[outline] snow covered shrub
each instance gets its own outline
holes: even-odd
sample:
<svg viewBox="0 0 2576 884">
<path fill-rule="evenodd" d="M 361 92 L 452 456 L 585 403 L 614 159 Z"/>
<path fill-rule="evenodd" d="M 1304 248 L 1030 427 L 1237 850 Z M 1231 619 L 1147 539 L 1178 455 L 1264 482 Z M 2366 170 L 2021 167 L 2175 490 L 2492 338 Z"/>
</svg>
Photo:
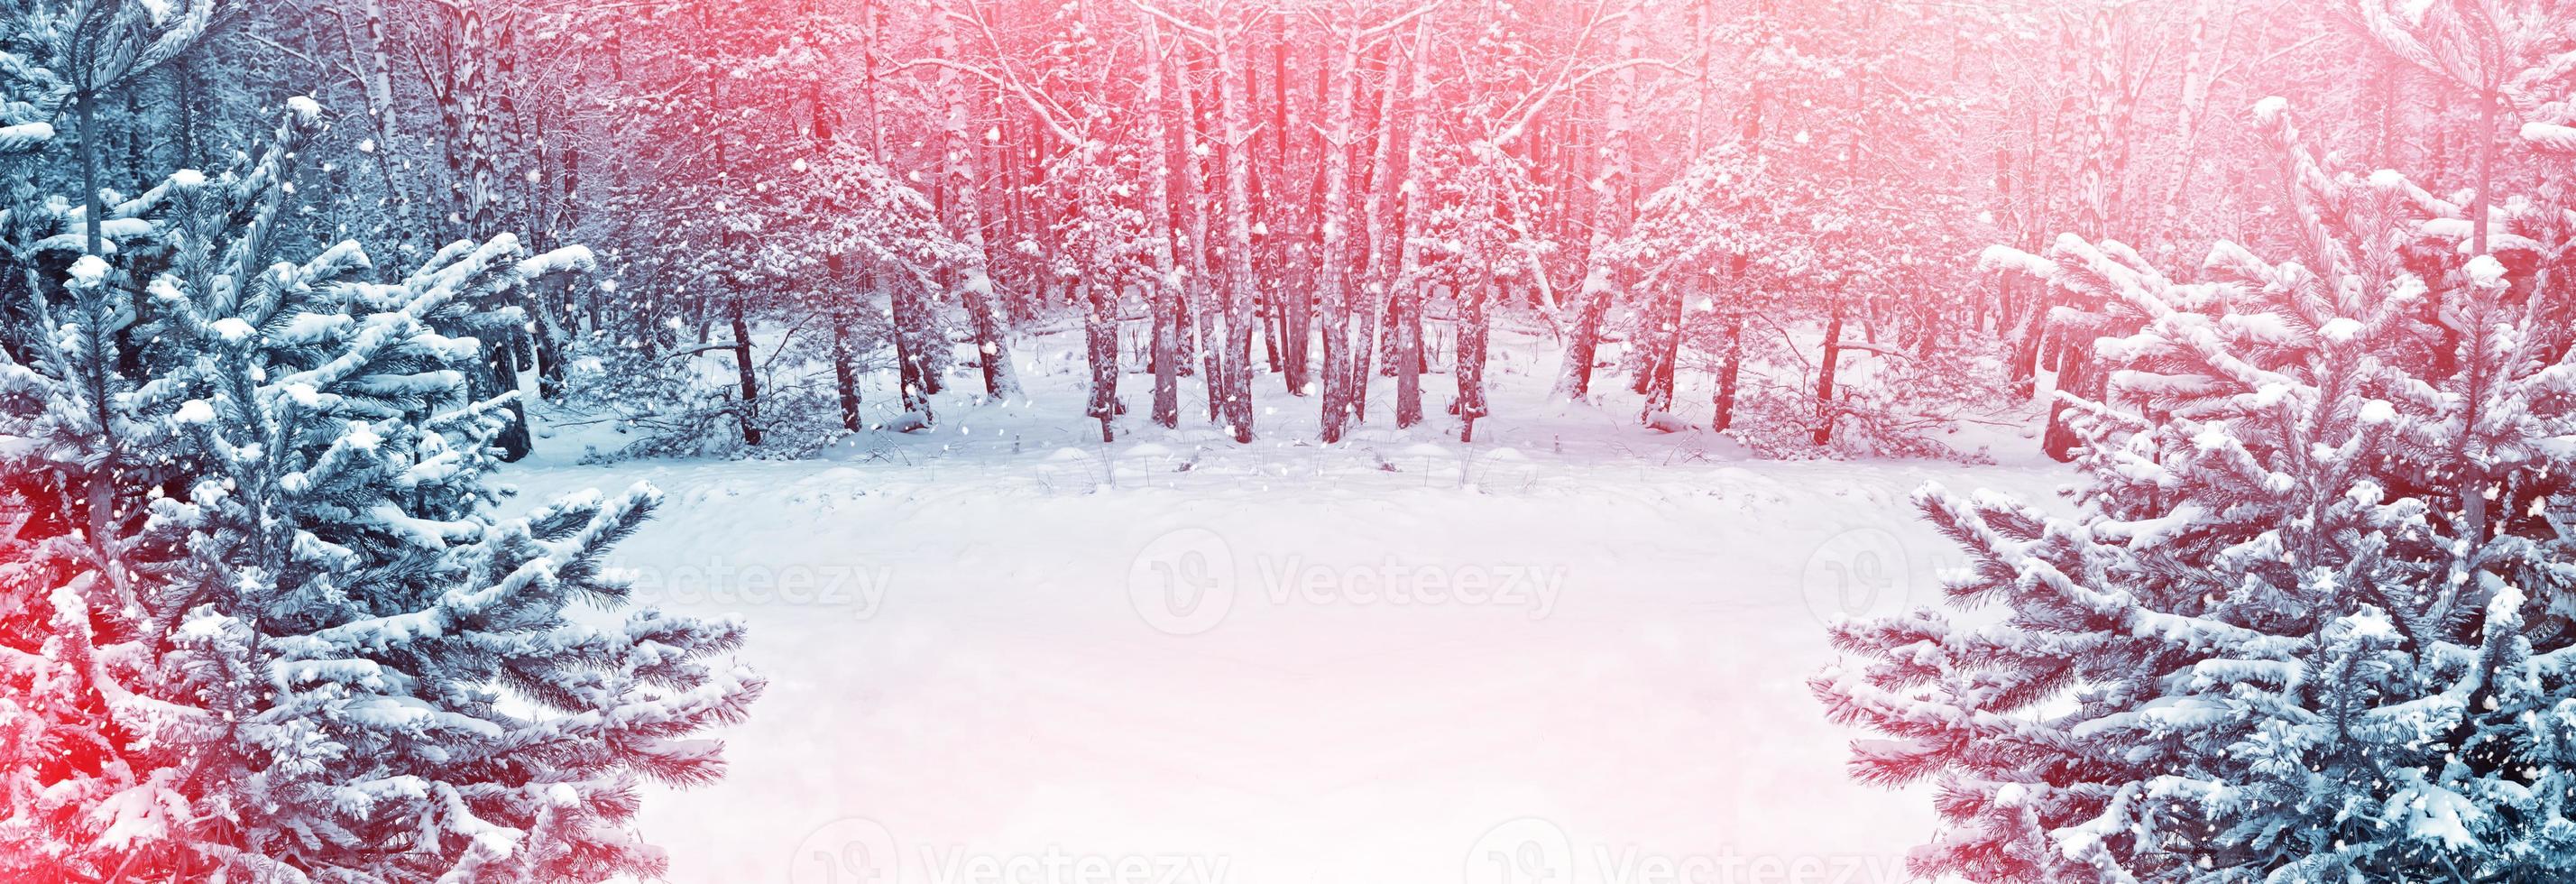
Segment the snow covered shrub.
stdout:
<svg viewBox="0 0 2576 884">
<path fill-rule="evenodd" d="M 2108 381 L 2104 400 L 2077 404 L 2081 486 L 2071 517 L 1997 495 L 1926 488 L 1917 500 L 1929 518 L 1968 551 L 1970 566 L 1947 578 L 1952 606 L 1977 612 L 1969 624 L 1936 610 L 1834 627 L 1833 642 L 1853 659 L 1810 683 L 1834 719 L 1887 735 L 1855 745 L 1854 776 L 1883 785 L 1933 780 L 1945 829 L 1911 858 L 1916 872 L 1985 881 L 2576 881 L 2576 554 L 2562 518 L 2576 464 L 2576 359 L 2571 359 L 2566 277 L 2572 223 L 2562 198 L 2505 201 L 2493 216 L 2491 254 L 2476 254 L 2466 209 L 2391 174 L 2331 175 L 2301 146 L 2275 99 L 2257 114 L 2283 157 L 2296 254 L 2278 264 L 2228 242 L 2212 248 L 2199 281 L 2175 280 L 2123 246 L 2062 237 L 2045 258 L 1999 249 L 1989 257 L 2071 289 L 2116 299 L 2142 315 L 2136 332 L 2094 344 Z"/>
<path fill-rule="evenodd" d="M 1976 462 L 1987 458 L 1983 452 L 1955 447 L 1946 442 L 1963 423 L 2009 410 L 1998 340 L 1984 334 L 1927 348 L 1845 339 L 1837 373 L 1836 395 L 1821 417 L 1816 393 L 1815 334 L 1793 335 L 1767 324 L 1752 323 L 1739 330 L 1742 361 L 1729 434 L 1763 457 L 1780 459 L 1910 457 Z M 1817 445 L 1814 431 L 1820 420 L 1832 420 L 1834 431 L 1826 445 Z M 1712 332 L 1703 348 L 1716 351 L 1728 345 Z"/>
<path fill-rule="evenodd" d="M 1715 398 L 1722 428 L 1767 457 L 1794 458 L 1887 455 L 1974 459 L 1940 441 L 1964 418 L 2004 409 L 2000 343 L 1973 328 L 1947 330 L 1947 340 L 1933 340 L 1922 302 L 1969 290 L 1948 258 L 1969 251 L 1952 217 L 1968 214 L 1947 194 L 1915 194 L 1902 205 L 1857 208 L 1855 183 L 1803 173 L 1797 163 L 1727 142 L 1694 159 L 1680 175 L 1646 199 L 1630 235 L 1607 245 L 1610 257 L 1639 276 L 1638 290 L 1657 294 L 1656 308 L 1636 315 L 1634 337 L 1649 351 L 1686 342 L 1709 356 L 1705 368 L 1721 380 Z M 1652 411 L 1669 406 L 1672 394 L 1641 383 Z"/>
<path fill-rule="evenodd" d="M 927 312 L 948 295 L 937 271 L 963 263 L 969 250 L 945 230 L 930 199 L 860 150 L 843 145 L 800 160 L 756 186 L 780 211 L 715 214 L 699 223 L 720 229 L 699 238 L 721 240 L 723 247 L 700 255 L 685 238 L 651 261 L 679 267 L 655 284 L 724 292 L 724 319 L 708 341 L 687 334 L 677 318 L 622 334 L 601 333 L 573 342 L 565 405 L 579 420 L 605 421 L 634 440 L 614 451 L 593 451 L 590 461 L 677 456 L 805 456 L 852 431 L 864 429 L 860 384 L 867 375 L 893 363 L 907 388 L 896 393 L 904 410 L 923 411 L 950 347 L 945 328 Z"/>
<path fill-rule="evenodd" d="M 1946 441 L 1963 423 L 2010 410 L 2012 403 L 2000 392 L 2008 388 L 2001 358 L 2005 347 L 1992 336 L 1979 334 L 1963 341 L 1912 349 L 1897 345 L 1846 345 L 1836 397 L 1830 405 L 1827 418 L 1835 425 L 1828 445 L 1840 456 L 1897 456 L 1969 461 L 1991 460 L 1981 451 L 1960 449 Z"/>
<path fill-rule="evenodd" d="M 717 744 L 689 736 L 741 717 L 763 682 L 716 659 L 740 644 L 741 625 L 640 611 L 612 617 L 628 590 L 599 560 L 657 505 L 651 488 L 567 497 L 511 519 L 495 513 L 503 492 L 486 481 L 503 402 L 467 394 L 481 345 L 432 330 L 477 303 L 590 260 L 578 247 L 528 257 L 510 236 L 446 246 L 412 272 L 382 283 L 357 243 L 341 243 L 300 261 L 279 261 L 272 232 L 288 201 L 291 157 L 318 124 L 319 109 L 303 100 L 262 157 L 220 177 L 184 171 L 114 210 L 123 246 L 96 256 L 66 236 L 10 243 L 39 315 L 37 344 L 0 363 L 0 529 L 0 813 L 0 880 L 549 881 L 655 874 L 663 859 L 630 831 L 641 782 L 702 783 L 721 775 Z M 18 234 L 67 221 L 59 201 L 44 222 L 14 217 Z"/>
<path fill-rule="evenodd" d="M 745 418 L 730 347 L 716 350 L 665 342 L 653 347 L 603 332 L 577 339 L 569 348 L 566 393 L 558 403 L 558 427 L 606 423 L 626 442 L 613 448 L 596 445 L 582 457 L 585 463 L 612 463 L 639 458 L 698 457 L 803 457 L 845 434 L 834 399 L 832 358 L 815 328 L 787 328 L 776 350 L 764 349 L 754 364 L 762 399 L 748 415 L 764 439 L 757 448 L 745 443 L 739 429 Z M 845 341 L 883 342 L 884 335 L 874 331 L 844 336 Z M 843 357 L 860 372 L 877 366 L 854 354 Z M 867 328 L 864 316 L 851 325 Z"/>
<path fill-rule="evenodd" d="M 609 463 L 640 457 L 728 456 L 742 451 L 737 385 L 713 371 L 708 353 L 674 353 L 671 344 L 648 345 L 638 340 L 600 332 L 579 338 L 568 347 L 565 393 L 557 402 L 559 427 L 576 427 L 604 421 L 629 442 L 611 450 L 594 447 L 583 456 L 584 463 Z"/>
</svg>

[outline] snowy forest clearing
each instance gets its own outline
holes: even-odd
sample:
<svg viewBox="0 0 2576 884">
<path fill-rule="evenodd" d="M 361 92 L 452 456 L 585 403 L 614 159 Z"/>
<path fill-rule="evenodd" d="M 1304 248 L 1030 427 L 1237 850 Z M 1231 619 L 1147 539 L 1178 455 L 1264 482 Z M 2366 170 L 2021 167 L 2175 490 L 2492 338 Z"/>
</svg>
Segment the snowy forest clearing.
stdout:
<svg viewBox="0 0 2576 884">
<path fill-rule="evenodd" d="M 1933 570 L 1961 562 L 1906 501 L 1925 480 L 2044 498 L 2066 471 L 2036 456 L 1997 468 L 1927 462 L 1739 461 L 1692 433 L 1659 434 L 1627 424 L 1617 403 L 1533 417 L 1544 378 L 1508 374 L 1490 441 L 1464 446 L 1427 425 L 1414 439 L 1358 436 L 1345 445 L 1192 443 L 1184 435 L 1087 442 L 1074 377 L 1029 377 L 1039 407 L 942 403 L 940 431 L 896 435 L 852 460 L 572 464 L 573 434 L 500 474 L 531 498 L 649 480 L 688 518 L 650 521 L 612 560 L 636 572 L 640 600 L 702 615 L 741 612 L 755 637 L 741 660 L 771 677 L 764 714 L 728 732 L 732 774 L 679 800 L 647 801 L 640 827 L 672 855 L 670 881 L 952 882 L 1057 856 L 1139 860 L 1188 882 L 1217 862 L 1230 883 L 1532 880 L 1478 870 L 1486 852 L 1562 839 L 1583 882 L 1655 880 L 1621 862 L 1703 863 L 1702 882 L 1903 882 L 1902 852 L 1935 826 L 1922 795 L 1856 785 L 1843 775 L 1848 734 L 1825 722 L 1803 683 L 1832 660 L 1818 619 L 1836 610 L 1888 614 L 1936 599 Z M 1209 593 L 1184 613 L 1191 586 Z"/>
<path fill-rule="evenodd" d="M 1888 0 L 363 0 L 28 0 L 0 17 L 0 564 L 0 881 L 390 884 L 575 881 L 939 884 L 1881 884 L 2558 884 L 2576 880 L 2576 5 L 2556 0 Z"/>
</svg>

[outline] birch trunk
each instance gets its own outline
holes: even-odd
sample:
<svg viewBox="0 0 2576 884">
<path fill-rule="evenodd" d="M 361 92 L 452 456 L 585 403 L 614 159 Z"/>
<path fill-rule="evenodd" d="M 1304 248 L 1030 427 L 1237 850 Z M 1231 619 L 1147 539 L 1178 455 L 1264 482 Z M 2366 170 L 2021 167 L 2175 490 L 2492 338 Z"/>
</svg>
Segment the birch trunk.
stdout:
<svg viewBox="0 0 2576 884">
<path fill-rule="evenodd" d="M 1584 261 L 1585 270 L 1577 296 L 1576 317 L 1569 331 L 1565 355 L 1551 398 L 1560 401 L 1577 401 L 1587 399 L 1603 327 L 1612 301 L 1618 296 L 1616 269 L 1607 262 L 1607 248 L 1615 232 L 1627 228 L 1634 206 L 1631 156 L 1632 104 L 1639 84 L 1633 67 L 1614 74 L 1606 95 L 1604 143 L 1608 150 L 1600 178 L 1604 186 L 1596 192 L 1593 229 Z M 1634 24 L 1640 16 L 1630 15 L 1621 21 L 1618 42 L 1623 57 L 1633 57 L 1639 46 Z"/>
<path fill-rule="evenodd" d="M 1817 422 L 1813 430 L 1813 443 L 1821 447 L 1830 443 L 1836 418 L 1835 408 L 1833 404 L 1838 363 L 1841 352 L 1840 340 L 1844 324 L 1843 312 L 1837 307 L 1830 315 L 1825 333 L 1815 395 L 1816 418 Z"/>
<path fill-rule="evenodd" d="M 1357 67 L 1360 55 L 1361 29 L 1358 22 L 1345 16 L 1339 23 L 1337 56 L 1322 98 L 1329 116 L 1321 147 L 1324 184 L 1319 215 L 1320 237 L 1317 285 L 1324 329 L 1322 344 L 1320 438 L 1325 444 L 1339 442 L 1354 411 L 1349 364 L 1349 267 L 1348 216 L 1350 161 Z"/>
<path fill-rule="evenodd" d="M 973 92 L 957 72 L 943 69 L 943 79 L 946 178 L 953 225 L 963 248 L 957 271 L 957 287 L 973 333 L 986 393 L 997 399 L 1019 398 L 1022 393 L 1011 364 L 1007 325 L 995 292 L 981 210 L 981 189 L 974 160 L 977 149 L 970 130 Z M 943 37 L 941 43 L 953 54 L 957 43 L 953 37 Z"/>
<path fill-rule="evenodd" d="M 1221 22 L 1215 31 L 1216 74 L 1218 78 L 1225 157 L 1224 207 L 1227 225 L 1225 322 L 1226 374 L 1225 419 L 1238 443 L 1249 443 L 1254 439 L 1253 411 L 1250 399 L 1249 343 L 1253 327 L 1252 309 L 1256 284 L 1252 262 L 1253 246 L 1249 192 L 1251 128 L 1242 59 L 1235 41 L 1237 36 L 1230 24 Z"/>
<path fill-rule="evenodd" d="M 1460 292 L 1455 377 L 1457 388 L 1456 412 L 1461 421 L 1460 438 L 1461 443 L 1473 443 L 1475 422 L 1488 413 L 1483 380 L 1489 342 L 1488 308 L 1496 289 L 1495 275 L 1489 267 L 1475 272 L 1473 280 Z"/>
<path fill-rule="evenodd" d="M 1184 246 L 1188 275 L 1183 286 L 1186 305 L 1195 325 L 1197 344 L 1203 363 L 1202 378 L 1207 397 L 1208 422 L 1222 422 L 1226 388 L 1225 349 L 1219 337 L 1216 306 L 1209 287 L 1212 278 L 1207 251 L 1210 224 L 1207 179 L 1203 151 L 1206 144 L 1198 118 L 1194 87 L 1184 59 L 1175 59 L 1176 89 L 1183 128 L 1181 135 L 1186 147 L 1183 202 L 1188 208 L 1188 241 Z"/>
<path fill-rule="evenodd" d="M 1405 235 L 1401 244 L 1395 284 L 1391 293 L 1395 321 L 1397 401 L 1396 422 L 1401 429 L 1421 422 L 1422 320 L 1423 289 L 1421 243 L 1417 236 Z M 1412 119 L 1405 150 L 1406 178 L 1400 194 L 1406 202 L 1406 232 L 1426 217 L 1427 183 L 1423 179 L 1430 121 L 1425 117 L 1430 91 L 1429 65 L 1418 57 L 1412 67 L 1409 91 Z M 1429 15 L 1416 20 L 1414 51 L 1419 54 L 1429 49 Z"/>
<path fill-rule="evenodd" d="M 1181 294 L 1172 251 L 1173 230 L 1170 203 L 1170 137 L 1163 92 L 1165 76 L 1159 25 L 1148 16 L 1144 23 L 1145 74 L 1141 99 L 1146 126 L 1148 175 L 1146 212 L 1151 230 L 1153 279 L 1149 281 L 1152 361 L 1154 372 L 1152 420 L 1161 427 L 1176 428 L 1179 422 L 1178 368 L 1181 359 L 1177 344 L 1181 334 Z"/>
<path fill-rule="evenodd" d="M 1396 205 L 1396 136 L 1403 109 L 1400 81 L 1405 61 L 1405 53 L 1390 40 L 1384 66 L 1369 187 L 1363 210 L 1367 224 L 1366 273 L 1360 290 L 1364 300 L 1348 310 L 1362 325 L 1351 344 L 1353 364 L 1349 373 L 1352 421 L 1366 421 L 1369 383 L 1374 374 L 1373 365 L 1380 357 L 1380 325 L 1392 283 L 1397 231 L 1394 216 Z"/>
</svg>

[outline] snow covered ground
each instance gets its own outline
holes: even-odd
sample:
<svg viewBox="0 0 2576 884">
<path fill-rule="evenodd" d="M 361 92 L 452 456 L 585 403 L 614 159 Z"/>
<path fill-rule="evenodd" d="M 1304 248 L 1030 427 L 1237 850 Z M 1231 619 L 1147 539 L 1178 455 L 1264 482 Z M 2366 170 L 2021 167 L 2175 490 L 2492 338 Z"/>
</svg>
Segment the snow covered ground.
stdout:
<svg viewBox="0 0 2576 884">
<path fill-rule="evenodd" d="M 1838 612 L 1886 612 L 1934 599 L 1933 573 L 1960 557 L 1915 517 L 1906 496 L 1928 479 L 2043 497 L 2067 476 L 2010 437 L 1995 443 L 2004 465 L 1746 461 L 1723 439 L 1631 428 L 1624 405 L 1556 410 L 1540 403 L 1540 371 L 1505 368 L 1477 444 L 1461 447 L 1435 424 L 1408 435 L 1372 428 L 1331 449 L 1285 440 L 1311 434 L 1311 400 L 1272 395 L 1264 441 L 1239 448 L 1207 429 L 1146 431 L 1144 378 L 1133 379 L 1128 439 L 1102 446 L 1063 373 L 1032 372 L 1038 403 L 947 404 L 933 433 L 871 435 L 832 460 L 573 466 L 580 448 L 568 435 L 501 477 L 533 496 L 648 480 L 669 494 L 663 513 L 617 555 L 655 602 L 698 613 L 740 612 L 754 628 L 744 661 L 772 679 L 750 722 L 725 732 L 733 773 L 716 786 L 651 798 L 644 835 L 670 851 L 672 881 L 921 884 L 1446 884 L 1718 884 L 1906 881 L 1900 854 L 1932 829 L 1927 796 L 1857 786 L 1842 775 L 1849 732 L 1824 722 L 1802 682 L 1830 661 L 1821 620 Z M 1435 413 L 1448 379 L 1425 383 Z"/>
</svg>

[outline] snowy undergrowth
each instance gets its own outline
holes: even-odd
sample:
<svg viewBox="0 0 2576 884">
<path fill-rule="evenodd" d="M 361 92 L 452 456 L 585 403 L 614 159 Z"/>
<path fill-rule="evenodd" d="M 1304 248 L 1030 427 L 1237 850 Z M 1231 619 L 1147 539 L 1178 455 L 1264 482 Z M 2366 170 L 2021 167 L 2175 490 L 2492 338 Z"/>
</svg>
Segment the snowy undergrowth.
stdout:
<svg viewBox="0 0 2576 884">
<path fill-rule="evenodd" d="M 1846 408 L 1834 444 L 1820 448 L 1808 441 L 1814 366 L 1798 360 L 1818 346 L 1814 330 L 1787 335 L 1747 359 L 1734 431 L 1709 433 L 1715 381 L 1699 372 L 1683 374 L 1671 410 L 1640 430 L 1641 401 L 1617 366 L 1624 345 L 1606 344 L 1589 403 L 1551 401 L 1546 383 L 1561 361 L 1553 336 L 1539 329 L 1497 326 L 1488 367 L 1490 414 L 1476 423 L 1477 443 L 1458 444 L 1459 420 L 1443 408 L 1456 396 L 1447 337 L 1426 334 L 1425 421 L 1411 428 L 1394 428 L 1395 381 L 1383 375 L 1371 376 L 1366 416 L 1333 445 L 1321 445 L 1317 396 L 1295 394 L 1276 372 L 1256 375 L 1255 443 L 1238 446 L 1220 421 L 1210 420 L 1206 386 L 1194 375 L 1180 378 L 1181 425 L 1167 430 L 1148 421 L 1152 380 L 1139 328 L 1127 328 L 1121 395 L 1129 409 L 1113 422 L 1116 441 L 1102 443 L 1098 423 L 1082 416 L 1088 374 L 1077 329 L 1055 328 L 1024 335 L 1011 349 L 1026 395 L 997 400 L 983 394 L 972 346 L 957 344 L 951 372 L 926 417 L 902 408 L 891 370 L 871 372 L 858 383 L 864 431 L 843 433 L 830 397 L 828 367 L 781 356 L 776 332 L 754 334 L 770 442 L 755 450 L 740 445 L 735 416 L 720 411 L 735 393 L 731 350 L 640 359 L 659 381 L 642 378 L 643 367 L 587 359 L 574 367 L 592 388 L 613 375 L 622 384 L 647 383 L 696 403 L 650 402 L 642 395 L 587 395 L 554 407 L 538 430 L 541 459 L 605 463 L 668 456 L 750 456 L 914 465 L 971 454 L 975 459 L 1037 458 L 1031 478 L 1054 485 L 1079 482 L 1084 462 L 1101 486 L 1130 475 L 1149 484 L 1162 474 L 1211 468 L 1269 475 L 1343 476 L 1368 472 L 1395 473 L 1419 485 L 1443 480 L 1501 491 L 1550 473 L 1529 464 L 1557 462 L 1572 470 L 1670 467 L 1754 459 L 1854 458 L 1880 450 L 1972 462 L 2030 460 L 2035 406 L 1922 387 L 1910 358 L 1854 351 L 1839 371 Z M 1989 362 L 1959 368 L 1953 388 L 2001 370 Z"/>
</svg>

